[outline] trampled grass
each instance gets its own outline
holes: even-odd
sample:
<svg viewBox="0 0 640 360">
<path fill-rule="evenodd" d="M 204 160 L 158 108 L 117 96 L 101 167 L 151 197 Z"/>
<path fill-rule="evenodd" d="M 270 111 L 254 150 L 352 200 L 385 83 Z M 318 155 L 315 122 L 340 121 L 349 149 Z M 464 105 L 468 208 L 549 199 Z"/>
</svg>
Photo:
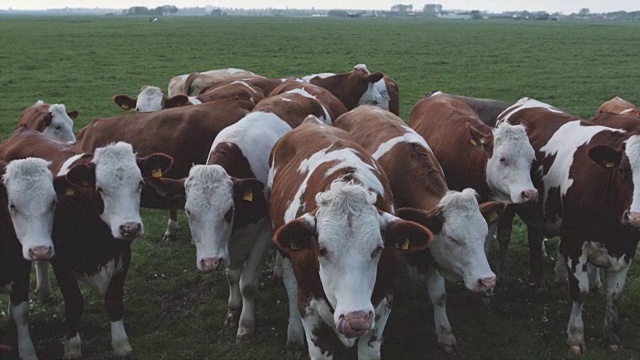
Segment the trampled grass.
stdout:
<svg viewBox="0 0 640 360">
<path fill-rule="evenodd" d="M 434 90 L 512 102 L 524 96 L 533 97 L 588 119 L 602 102 L 617 94 L 640 104 L 640 69 L 637 65 L 640 25 L 631 23 L 555 22 L 476 22 L 370 19 L 194 18 L 164 18 L 152 24 L 145 18 L 16 18 L 0 17 L 0 83 L 3 87 L 0 105 L 0 139 L 8 138 L 22 110 L 39 99 L 80 111 L 77 130 L 95 118 L 123 113 L 112 103 L 112 96 L 121 92 L 134 96 L 143 83 L 165 87 L 172 76 L 198 70 L 238 67 L 271 77 L 300 76 L 324 71 L 343 72 L 362 62 L 373 71 L 382 71 L 398 81 L 401 92 L 401 116 L 407 120 L 411 107 L 425 94 Z M 199 274 L 195 267 L 195 252 L 183 217 L 179 242 L 160 242 L 167 215 L 161 211 L 143 210 L 147 235 L 134 243 L 133 261 L 126 285 L 125 324 L 137 359 L 299 359 L 303 356 L 285 351 L 287 308 L 285 290 L 271 279 L 266 268 L 261 280 L 262 290 L 257 301 L 256 337 L 247 343 L 234 344 L 235 331 L 222 326 L 228 292 L 223 274 Z M 459 343 L 459 359 L 564 359 L 567 355 L 565 332 L 569 306 L 567 291 L 551 284 L 545 293 L 529 292 L 525 286 L 528 258 L 523 230 L 519 226 L 510 250 L 511 280 L 499 292 L 489 310 L 457 284 L 450 284 L 448 312 Z M 385 333 L 384 359 L 409 360 L 444 358 L 436 346 L 431 308 L 423 281 L 404 275 L 398 282 L 394 309 Z M 621 333 L 626 349 L 616 355 L 608 352 L 600 330 L 605 307 L 600 294 L 591 294 L 585 318 L 588 353 L 583 359 L 640 359 L 640 267 L 633 266 L 620 307 Z M 31 332 L 41 359 L 57 359 L 62 356 L 63 314 L 61 294 L 56 291 L 53 305 L 32 304 Z M 110 357 L 110 328 L 101 301 L 85 288 L 86 302 L 81 328 L 85 359 L 105 359 Z M 0 317 L 1 340 L 15 343 L 13 326 L 4 315 Z M 337 359 L 355 359 L 354 351 L 339 352 Z M 552 279 L 552 260 L 547 261 L 547 279 Z M 497 245 L 493 244 L 491 258 L 497 259 Z M 6 310 L 7 298 L 1 298 L 0 307 Z M 558 247 L 555 239 L 549 248 Z"/>
</svg>

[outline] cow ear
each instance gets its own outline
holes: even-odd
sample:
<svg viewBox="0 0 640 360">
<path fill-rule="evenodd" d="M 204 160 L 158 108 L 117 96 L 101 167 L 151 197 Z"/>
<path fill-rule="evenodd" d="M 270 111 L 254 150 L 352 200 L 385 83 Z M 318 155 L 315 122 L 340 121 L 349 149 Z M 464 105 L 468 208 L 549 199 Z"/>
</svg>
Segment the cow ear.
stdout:
<svg viewBox="0 0 640 360">
<path fill-rule="evenodd" d="M 302 216 L 280 227 L 275 233 L 273 239 L 279 250 L 285 254 L 289 254 L 292 251 L 307 249 L 310 249 L 313 245 L 316 232 L 314 221 L 310 216 Z"/>
<path fill-rule="evenodd" d="M 485 135 L 476 128 L 468 123 L 465 124 L 469 132 L 470 137 L 470 141 L 473 146 L 479 147 L 484 150 L 488 152 L 492 147 L 493 139 L 493 135 Z"/>
<path fill-rule="evenodd" d="M 140 168 L 143 177 L 146 178 L 152 177 L 157 178 L 163 177 L 165 172 L 167 172 L 171 167 L 173 163 L 173 158 L 163 153 L 155 153 L 145 157 L 138 157 L 137 160 L 138 167 Z"/>
<path fill-rule="evenodd" d="M 95 164 L 90 163 L 88 164 L 79 164 L 72 167 L 66 175 L 66 177 L 70 183 L 79 186 L 95 186 L 96 179 L 95 176 Z"/>
<path fill-rule="evenodd" d="M 232 178 L 234 195 L 234 199 L 236 203 L 242 201 L 248 203 L 253 203 L 255 198 L 259 196 L 263 196 L 264 184 L 259 180 L 254 178 L 250 178 L 242 179 Z"/>
<path fill-rule="evenodd" d="M 74 110 L 75 111 L 71 111 L 67 113 L 69 117 L 73 120 L 75 120 L 78 116 L 79 115 L 78 111 Z"/>
<path fill-rule="evenodd" d="M 66 175 L 61 176 L 54 176 L 53 182 L 54 188 L 57 196 L 75 196 L 75 187 L 68 179 Z"/>
<path fill-rule="evenodd" d="M 367 81 L 370 83 L 375 83 L 381 80 L 384 76 L 384 74 L 380 72 L 376 72 L 368 75 L 367 76 Z"/>
<path fill-rule="evenodd" d="M 43 124 L 44 124 L 43 128 L 45 128 L 49 126 L 52 122 L 53 116 L 51 112 L 48 112 L 44 117 L 42 120 Z"/>
<path fill-rule="evenodd" d="M 479 208 L 481 213 L 489 225 L 496 224 L 500 216 L 504 211 L 507 204 L 502 202 L 494 201 L 486 202 L 479 205 Z"/>
<path fill-rule="evenodd" d="M 445 222 L 445 218 L 440 207 L 436 207 L 428 211 L 421 210 L 413 208 L 401 208 L 397 210 L 397 216 L 404 220 L 415 222 L 422 225 L 426 227 L 434 233 L 440 233 Z"/>
<path fill-rule="evenodd" d="M 113 99 L 116 104 L 120 107 L 125 110 L 128 110 L 135 109 L 137 100 L 130 97 L 127 95 L 121 94 L 120 95 L 116 95 Z"/>
<path fill-rule="evenodd" d="M 598 165 L 606 169 L 610 169 L 619 166 L 621 162 L 622 156 L 622 152 L 605 145 L 597 145 L 589 148 L 588 153 L 589 158 Z"/>
<path fill-rule="evenodd" d="M 403 220 L 385 212 L 382 216 L 381 223 L 385 244 L 386 245 L 402 251 L 416 251 L 426 249 L 430 243 L 433 237 L 433 233 L 425 227 L 415 222 Z"/>
<path fill-rule="evenodd" d="M 176 95 L 170 98 L 165 98 L 165 104 L 164 108 L 171 108 L 184 106 L 188 104 L 189 104 L 189 98 L 185 95 L 180 94 L 182 95 Z"/>
</svg>

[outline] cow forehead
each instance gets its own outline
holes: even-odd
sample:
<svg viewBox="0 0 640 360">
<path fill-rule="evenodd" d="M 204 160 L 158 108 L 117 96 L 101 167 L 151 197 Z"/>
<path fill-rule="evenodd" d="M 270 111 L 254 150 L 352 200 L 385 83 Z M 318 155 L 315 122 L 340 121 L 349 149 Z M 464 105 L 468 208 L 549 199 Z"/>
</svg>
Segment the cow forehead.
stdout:
<svg viewBox="0 0 640 360">
<path fill-rule="evenodd" d="M 520 125 L 512 125 L 505 122 L 501 122 L 494 131 L 493 134 L 495 147 L 506 146 L 511 150 L 508 152 L 518 156 L 529 155 L 530 157 L 534 157 L 534 150 L 530 143 L 524 126 Z"/>
<path fill-rule="evenodd" d="M 186 200 L 189 205 L 200 207 L 208 207 L 212 205 L 218 204 L 226 208 L 228 202 L 232 201 L 233 189 L 233 185 L 229 176 L 221 166 L 217 165 L 196 165 L 191 168 L 185 184 L 187 198 Z"/>
<path fill-rule="evenodd" d="M 445 227 L 448 236 L 454 236 L 458 241 L 471 240 L 484 240 L 484 236 L 473 236 L 473 234 L 479 234 L 486 235 L 488 228 L 484 219 L 479 210 L 479 205 L 477 200 L 478 196 L 477 192 L 471 188 L 467 188 L 460 192 L 456 191 L 448 191 L 440 201 L 439 206 L 445 218 Z"/>
<path fill-rule="evenodd" d="M 117 143 L 108 145 L 95 150 L 92 161 L 96 166 L 96 182 L 104 186 L 115 185 L 113 181 L 121 182 L 134 180 L 138 182 L 141 178 L 141 174 L 136 161 L 136 157 L 130 144 L 122 141 Z"/>
<path fill-rule="evenodd" d="M 48 161 L 38 158 L 29 158 L 11 161 L 7 166 L 3 179 L 8 195 L 13 201 L 23 198 L 27 195 L 36 193 L 38 197 L 43 197 L 47 194 L 55 196 L 53 188 L 53 175 L 48 167 L 50 163 Z"/>
<path fill-rule="evenodd" d="M 72 122 L 66 111 L 66 109 L 65 105 L 61 104 L 51 104 L 49 108 L 54 120 L 59 120 L 63 121 L 67 120 L 70 122 Z"/>
</svg>

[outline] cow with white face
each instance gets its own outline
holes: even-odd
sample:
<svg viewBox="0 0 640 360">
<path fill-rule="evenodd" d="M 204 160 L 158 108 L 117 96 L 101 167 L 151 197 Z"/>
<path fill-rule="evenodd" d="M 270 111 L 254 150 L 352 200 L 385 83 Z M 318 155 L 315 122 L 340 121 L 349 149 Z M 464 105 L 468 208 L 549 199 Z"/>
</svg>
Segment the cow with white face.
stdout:
<svg viewBox="0 0 640 360">
<path fill-rule="evenodd" d="M 636 117 L 613 114 L 601 114 L 588 123 L 578 117 L 535 99 L 523 98 L 499 115 L 499 121 L 514 123 L 518 121 L 526 122 L 530 140 L 536 152 L 536 161 L 534 165 L 534 179 L 542 196 L 526 221 L 561 236 L 559 253 L 568 274 L 568 282 L 572 303 L 567 329 L 567 343 L 572 353 L 581 354 L 587 350 L 584 335 L 583 306 L 590 290 L 589 267 L 596 266 L 606 270 L 606 308 L 603 326 L 603 331 L 611 350 L 618 351 L 622 346 L 618 331 L 617 301 L 622 291 L 631 262 L 636 254 L 640 227 L 640 197 L 637 190 L 640 186 L 640 125 Z"/>
<path fill-rule="evenodd" d="M 120 107 L 125 110 L 130 110 L 134 109 L 138 112 L 152 112 L 167 108 L 179 107 L 199 103 L 195 100 L 192 102 L 190 97 L 181 94 L 170 97 L 165 96 L 161 89 L 158 87 L 144 85 L 136 98 L 132 98 L 125 94 L 121 94 L 114 96 L 113 101 Z"/>
<path fill-rule="evenodd" d="M 488 233 L 487 222 L 495 221 L 505 207 L 504 203 L 492 201 L 479 205 L 476 192 L 472 189 L 465 189 L 461 192 L 448 190 L 443 171 L 426 141 L 398 117 L 390 112 L 373 106 L 366 105 L 358 107 L 339 117 L 334 125 L 349 132 L 353 138 L 371 154 L 387 175 L 400 217 L 420 223 L 433 231 L 434 238 L 427 252 L 411 253 L 407 255 L 408 263 L 427 276 L 427 286 L 434 308 L 435 326 L 439 345 L 446 353 L 452 353 L 457 343 L 446 313 L 446 296 L 444 280 L 462 281 L 471 292 L 492 292 L 496 282 L 496 277 L 489 265 L 484 251 L 485 239 Z"/>
<path fill-rule="evenodd" d="M 346 347 L 352 347 L 358 339 L 358 355 L 360 359 L 379 359 L 383 331 L 391 309 L 392 285 L 398 266 L 398 252 L 425 249 L 433 235 L 428 229 L 416 223 L 403 220 L 394 216 L 393 198 L 387 181 L 377 164 L 345 131 L 324 124 L 314 117 L 309 117 L 297 128 L 289 132 L 278 141 L 272 151 L 269 177 L 270 213 L 275 232 L 274 241 L 284 258 L 283 278 L 289 299 L 290 314 L 287 341 L 288 345 L 301 346 L 305 334 L 311 359 L 333 359 L 335 335 Z"/>
<path fill-rule="evenodd" d="M 0 188 L 0 227 L 0 290 L 6 290 L 10 297 L 10 305 L 9 312 L 16 324 L 18 337 L 18 354 L 21 359 L 38 359 L 28 330 L 28 298 L 31 261 L 38 260 L 47 260 L 56 254 L 52 239 L 52 229 L 57 197 L 73 187 L 64 177 L 54 177 L 48 167 L 49 162 L 38 158 L 28 158 L 6 162 L 0 160 L 0 174 L 3 174 Z"/>
<path fill-rule="evenodd" d="M 73 129 L 74 121 L 78 115 L 77 111 L 67 112 L 64 104 L 46 104 L 42 100 L 38 100 L 35 104 L 23 111 L 18 121 L 17 128 L 24 127 L 30 128 L 43 133 L 49 136 L 74 144 L 76 140 Z"/>
</svg>

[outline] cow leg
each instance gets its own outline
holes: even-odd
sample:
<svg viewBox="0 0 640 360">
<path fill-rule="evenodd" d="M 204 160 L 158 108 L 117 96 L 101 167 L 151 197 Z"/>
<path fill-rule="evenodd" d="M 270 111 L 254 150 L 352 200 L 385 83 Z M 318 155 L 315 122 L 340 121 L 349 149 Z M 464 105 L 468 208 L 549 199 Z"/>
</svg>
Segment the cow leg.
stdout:
<svg viewBox="0 0 640 360">
<path fill-rule="evenodd" d="M 238 326 L 239 319 L 242 308 L 242 298 L 239 285 L 242 269 L 242 262 L 237 264 L 233 264 L 225 271 L 229 286 L 229 291 L 228 310 L 224 322 L 225 326 L 232 327 Z"/>
<path fill-rule="evenodd" d="M 512 229 L 515 212 L 513 206 L 507 206 L 504 211 L 500 216 L 497 231 L 497 235 L 499 243 L 499 273 L 498 278 L 501 283 L 505 284 L 508 282 L 507 255 L 508 246 L 511 239 Z"/>
<path fill-rule="evenodd" d="M 240 315 L 239 324 L 236 340 L 241 341 L 246 340 L 252 337 L 254 332 L 255 314 L 255 297 L 258 292 L 258 276 L 265 263 L 268 252 L 272 243 L 272 232 L 269 225 L 265 222 L 251 250 L 240 278 L 240 289 L 242 296 L 242 310 Z"/>
<path fill-rule="evenodd" d="M 587 261 L 587 255 L 583 252 L 580 257 L 574 260 L 565 256 L 567 269 L 569 273 L 568 281 L 572 302 L 571 312 L 568 324 L 567 331 L 568 338 L 567 343 L 572 353 L 579 355 L 586 352 L 586 346 L 584 338 L 584 324 L 582 314 L 584 304 L 589 292 L 589 281 L 586 269 Z"/>
<path fill-rule="evenodd" d="M 530 260 L 530 269 L 528 281 L 528 285 L 540 290 L 544 290 L 545 286 L 544 279 L 544 242 L 543 244 L 544 236 L 542 226 L 539 224 L 527 223 L 527 232 Z"/>
<path fill-rule="evenodd" d="M 21 360 L 37 360 L 37 356 L 29 331 L 28 318 L 29 306 L 28 301 L 29 279 L 31 264 L 25 261 L 20 264 L 19 278 L 14 283 L 13 290 L 10 296 L 9 314 L 16 324 L 18 348 L 18 353 Z"/>
<path fill-rule="evenodd" d="M 291 261 L 288 259 L 283 257 L 282 265 L 283 275 L 283 281 L 288 298 L 289 306 L 289 314 L 286 346 L 294 349 L 304 349 L 304 330 L 299 309 L 298 308 L 298 298 L 297 294 L 298 288 Z"/>
<path fill-rule="evenodd" d="M 35 261 L 36 277 L 36 288 L 35 293 L 37 294 L 38 298 L 41 303 L 46 303 L 52 301 L 52 293 L 48 268 L 49 268 L 49 261 Z"/>
<path fill-rule="evenodd" d="M 84 300 L 81 293 L 76 279 L 72 272 L 67 270 L 60 270 L 53 266 L 55 276 L 64 299 L 66 322 L 67 330 L 64 342 L 64 351 L 65 349 L 64 359 L 77 359 L 82 357 L 81 346 L 81 339 L 78 330 L 81 317 L 83 312 L 84 304 Z"/>
<path fill-rule="evenodd" d="M 566 285 L 568 277 L 567 267 L 565 257 L 558 251 L 554 268 L 554 282 L 558 284 L 562 283 Z"/>
<path fill-rule="evenodd" d="M 608 338 L 609 346 L 612 351 L 619 351 L 622 347 L 617 329 L 618 322 L 617 307 L 616 303 L 622 291 L 625 284 L 628 271 L 630 267 L 631 261 L 629 261 L 624 267 L 618 268 L 610 267 L 606 269 L 606 278 L 605 282 L 606 286 L 606 311 L 604 319 L 603 328 L 604 335 Z"/>
<path fill-rule="evenodd" d="M 589 280 L 590 288 L 590 292 L 599 292 L 602 287 L 602 283 L 600 275 L 600 269 L 596 266 L 588 262 L 587 267 L 587 272 Z"/>
<path fill-rule="evenodd" d="M 437 336 L 438 346 L 448 355 L 453 355 L 457 346 L 457 342 L 455 337 L 446 312 L 446 295 L 445 280 L 439 272 L 432 266 L 430 266 L 427 271 L 427 287 L 430 299 L 433 304 L 434 312 L 434 318 L 435 332 Z"/>
<path fill-rule="evenodd" d="M 123 317 L 124 307 L 123 302 L 124 286 L 126 275 L 126 270 L 114 275 L 110 281 L 107 290 L 104 295 L 105 307 L 110 321 L 111 329 L 111 345 L 116 356 L 126 356 L 132 353 L 132 349 L 129 342 L 123 323 Z"/>
<path fill-rule="evenodd" d="M 165 232 L 163 237 L 163 241 L 173 241 L 177 240 L 178 222 L 178 217 L 176 209 L 171 209 L 169 213 L 169 218 Z"/>
<path fill-rule="evenodd" d="M 305 315 L 301 320 L 305 332 L 310 360 L 333 360 L 333 351 L 330 349 L 334 349 L 342 344 L 338 340 L 334 332 L 329 329 L 315 309 L 306 308 Z M 296 310 L 299 312 L 298 306 L 295 306 Z"/>
<path fill-rule="evenodd" d="M 383 342 L 383 333 L 391 311 L 392 300 L 393 298 L 391 294 L 381 301 L 376 310 L 374 328 L 367 334 L 358 340 L 358 360 L 377 360 L 381 359 L 381 346 Z"/>
<path fill-rule="evenodd" d="M 282 266 L 283 258 L 280 252 L 276 252 L 276 256 L 274 261 L 273 270 L 273 276 L 276 281 L 278 281 L 282 279 L 283 275 L 283 271 Z"/>
</svg>

